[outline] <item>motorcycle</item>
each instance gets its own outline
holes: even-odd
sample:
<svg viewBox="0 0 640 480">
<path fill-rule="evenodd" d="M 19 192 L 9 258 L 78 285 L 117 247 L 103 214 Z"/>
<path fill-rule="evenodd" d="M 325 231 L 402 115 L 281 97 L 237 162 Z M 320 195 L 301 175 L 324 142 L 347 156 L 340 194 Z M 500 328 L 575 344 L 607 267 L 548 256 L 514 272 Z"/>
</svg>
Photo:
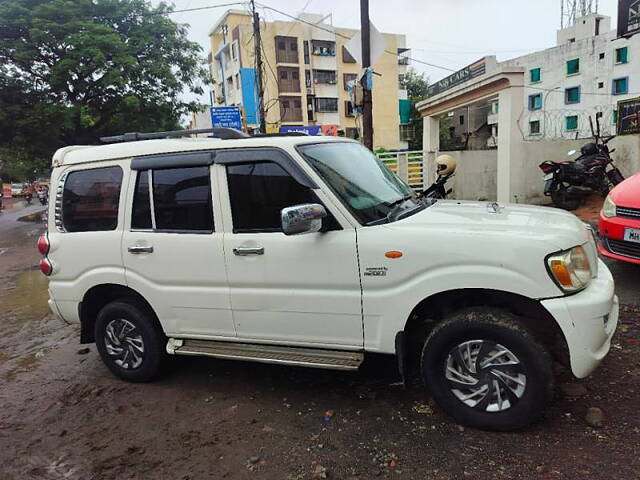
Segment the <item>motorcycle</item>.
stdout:
<svg viewBox="0 0 640 480">
<path fill-rule="evenodd" d="M 31 205 L 32 199 L 33 199 L 33 195 L 30 193 L 26 193 L 24 198 L 25 198 L 27 205 Z"/>
<path fill-rule="evenodd" d="M 569 210 L 575 210 L 581 205 L 586 197 L 595 193 L 606 196 L 611 188 L 624 180 L 624 177 L 615 165 L 611 156 L 615 149 L 610 150 L 607 144 L 616 136 L 614 135 L 602 139 L 600 133 L 599 115 L 596 115 L 596 122 L 597 130 L 594 130 L 592 118 L 589 118 L 592 135 L 595 141 L 587 143 L 581 147 L 580 156 L 573 161 L 560 162 L 548 161 L 541 163 L 539 167 L 545 175 L 544 195 L 551 196 L 553 202 L 557 207 Z M 575 155 L 576 151 L 572 150 L 567 154 L 571 157 Z"/>
<path fill-rule="evenodd" d="M 38 198 L 41 204 L 42 205 L 46 205 L 48 201 L 47 194 L 47 192 L 43 190 L 40 190 L 38 193 Z"/>
</svg>

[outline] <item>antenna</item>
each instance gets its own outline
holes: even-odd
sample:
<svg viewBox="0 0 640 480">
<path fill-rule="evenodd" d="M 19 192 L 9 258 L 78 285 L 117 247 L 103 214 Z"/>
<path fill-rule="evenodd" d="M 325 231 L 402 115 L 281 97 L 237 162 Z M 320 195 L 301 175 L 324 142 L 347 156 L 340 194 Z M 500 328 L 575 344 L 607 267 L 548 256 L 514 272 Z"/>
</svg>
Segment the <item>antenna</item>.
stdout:
<svg viewBox="0 0 640 480">
<path fill-rule="evenodd" d="M 561 29 L 570 27 L 574 25 L 577 18 L 583 17 L 592 13 L 598 13 L 599 5 L 599 0 L 561 0 Z"/>
</svg>

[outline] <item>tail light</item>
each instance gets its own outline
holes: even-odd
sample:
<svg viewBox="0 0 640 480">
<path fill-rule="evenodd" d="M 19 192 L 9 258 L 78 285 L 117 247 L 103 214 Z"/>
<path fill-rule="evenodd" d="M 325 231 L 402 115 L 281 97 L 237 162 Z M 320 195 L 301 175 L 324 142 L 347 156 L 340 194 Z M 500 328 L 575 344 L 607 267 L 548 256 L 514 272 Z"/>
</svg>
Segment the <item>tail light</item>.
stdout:
<svg viewBox="0 0 640 480">
<path fill-rule="evenodd" d="M 52 271 L 53 271 L 53 267 L 51 263 L 48 258 L 42 258 L 39 265 L 42 273 L 47 276 L 51 275 Z"/>
<path fill-rule="evenodd" d="M 543 173 L 548 174 L 554 172 L 556 168 L 554 165 L 546 164 L 542 163 L 539 167 L 543 172 Z"/>
<path fill-rule="evenodd" d="M 47 233 L 43 233 L 39 238 L 37 244 L 38 251 L 43 255 L 47 255 L 49 252 L 50 248 L 50 244 Z"/>
</svg>

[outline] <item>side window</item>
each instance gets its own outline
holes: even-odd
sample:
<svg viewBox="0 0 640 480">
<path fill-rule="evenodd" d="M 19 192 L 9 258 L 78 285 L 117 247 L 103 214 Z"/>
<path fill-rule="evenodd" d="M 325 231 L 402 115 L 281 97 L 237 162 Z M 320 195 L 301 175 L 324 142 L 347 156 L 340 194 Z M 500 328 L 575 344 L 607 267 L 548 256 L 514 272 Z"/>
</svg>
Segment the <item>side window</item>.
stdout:
<svg viewBox="0 0 640 480">
<path fill-rule="evenodd" d="M 234 232 L 238 233 L 261 232 L 281 232 L 281 210 L 290 206 L 307 203 L 320 203 L 318 198 L 312 190 L 300 184 L 281 167 L 274 162 L 261 162 L 226 166 Z M 337 230 L 341 228 L 335 219 L 329 214 L 324 226 L 323 230 Z"/>
<path fill-rule="evenodd" d="M 62 200 L 62 218 L 64 229 L 69 232 L 104 231 L 115 230 L 117 226 L 119 202 L 123 172 L 119 166 L 75 171 L 68 173 L 64 186 Z"/>
<path fill-rule="evenodd" d="M 153 229 L 157 231 L 170 231 L 211 233 L 214 229 L 212 207 L 212 202 L 209 167 L 198 167 L 159 169 L 148 172 L 144 171 L 139 172 L 134 197 L 132 219 L 131 225 L 133 229 Z M 152 195 L 148 192 L 151 179 Z"/>
</svg>

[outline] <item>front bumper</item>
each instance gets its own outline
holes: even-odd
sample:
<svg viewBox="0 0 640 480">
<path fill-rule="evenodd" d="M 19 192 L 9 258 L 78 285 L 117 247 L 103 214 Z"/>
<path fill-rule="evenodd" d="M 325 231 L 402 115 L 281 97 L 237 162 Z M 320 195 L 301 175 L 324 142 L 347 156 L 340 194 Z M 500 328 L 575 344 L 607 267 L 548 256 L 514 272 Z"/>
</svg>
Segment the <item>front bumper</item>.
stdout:
<svg viewBox="0 0 640 480">
<path fill-rule="evenodd" d="M 640 264 L 640 258 L 636 255 L 639 245 L 624 241 L 624 232 L 626 228 L 631 228 L 640 229 L 640 220 L 620 217 L 604 217 L 601 212 L 599 224 L 599 235 L 598 250 L 601 255 L 621 261 L 638 264 Z M 609 244 L 608 239 L 618 241 L 611 243 L 623 246 L 618 250 L 612 251 Z"/>
<path fill-rule="evenodd" d="M 583 378 L 589 375 L 599 364 L 607 354 L 610 348 L 610 344 L 618 322 L 619 305 L 617 297 L 614 292 L 614 280 L 608 268 L 602 261 L 598 259 L 598 277 L 592 281 L 588 287 L 579 293 L 570 296 L 545 300 L 541 302 L 556 320 L 564 335 L 568 346 L 570 357 L 571 370 L 576 377 Z"/>
</svg>

